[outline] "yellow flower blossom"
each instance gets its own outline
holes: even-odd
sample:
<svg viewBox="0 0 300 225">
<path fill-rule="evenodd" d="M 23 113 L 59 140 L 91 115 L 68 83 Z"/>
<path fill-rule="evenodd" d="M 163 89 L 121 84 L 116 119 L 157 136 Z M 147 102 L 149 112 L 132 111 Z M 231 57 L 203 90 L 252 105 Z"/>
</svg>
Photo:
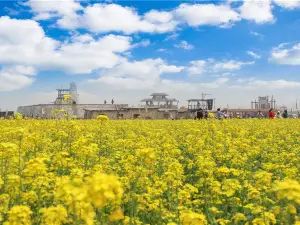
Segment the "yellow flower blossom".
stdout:
<svg viewBox="0 0 300 225">
<path fill-rule="evenodd" d="M 8 213 L 9 217 L 8 216 L 8 221 L 3 224 L 5 225 L 30 225 L 32 224 L 31 220 L 31 216 L 32 212 L 28 206 L 13 206 Z"/>
</svg>

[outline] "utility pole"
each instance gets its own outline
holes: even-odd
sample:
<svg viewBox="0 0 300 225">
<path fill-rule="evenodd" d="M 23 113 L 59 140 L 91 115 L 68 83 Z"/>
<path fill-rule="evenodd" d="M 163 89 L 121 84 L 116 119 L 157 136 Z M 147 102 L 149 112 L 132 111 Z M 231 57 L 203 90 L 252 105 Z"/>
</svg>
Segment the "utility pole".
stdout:
<svg viewBox="0 0 300 225">
<path fill-rule="evenodd" d="M 209 95 L 213 95 L 211 94 L 202 93 L 202 99 L 203 101 L 205 97 Z"/>
</svg>

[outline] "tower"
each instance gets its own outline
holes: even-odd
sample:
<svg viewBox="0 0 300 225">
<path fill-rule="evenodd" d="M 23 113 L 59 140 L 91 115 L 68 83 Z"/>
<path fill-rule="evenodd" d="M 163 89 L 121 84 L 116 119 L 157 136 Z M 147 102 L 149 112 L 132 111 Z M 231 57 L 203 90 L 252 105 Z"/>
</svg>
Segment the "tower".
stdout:
<svg viewBox="0 0 300 225">
<path fill-rule="evenodd" d="M 70 95 L 72 96 L 71 99 L 73 103 L 74 104 L 78 104 L 78 98 L 77 87 L 75 82 L 71 82 L 73 83 L 70 83 Z"/>
<path fill-rule="evenodd" d="M 69 94 L 71 95 L 71 98 L 72 104 L 78 104 L 78 98 L 77 87 L 75 82 L 71 83 L 70 82 L 70 87 L 69 89 L 65 89 L 61 88 L 62 89 L 57 89 L 58 93 L 57 97 L 55 101 L 55 104 L 66 104 L 65 100 L 64 99 L 64 95 Z"/>
</svg>

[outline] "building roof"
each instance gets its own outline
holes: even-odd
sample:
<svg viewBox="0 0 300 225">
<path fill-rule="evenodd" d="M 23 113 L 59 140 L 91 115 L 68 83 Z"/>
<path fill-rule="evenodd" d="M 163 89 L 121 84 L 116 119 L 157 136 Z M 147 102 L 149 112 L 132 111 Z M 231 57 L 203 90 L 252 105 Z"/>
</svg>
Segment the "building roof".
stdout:
<svg viewBox="0 0 300 225">
<path fill-rule="evenodd" d="M 186 101 L 196 101 L 194 102 L 199 101 L 207 101 L 209 99 L 190 99 Z"/>
<path fill-rule="evenodd" d="M 168 94 L 164 93 L 153 93 L 149 96 L 168 96 Z"/>
<path fill-rule="evenodd" d="M 152 101 L 157 102 L 161 102 L 174 101 L 172 102 L 177 101 L 178 103 L 178 100 L 174 98 L 169 98 L 159 99 L 145 98 L 147 99 L 143 99 L 139 102 L 149 102 L 147 101 L 151 102 L 150 101 L 154 102 Z"/>
</svg>

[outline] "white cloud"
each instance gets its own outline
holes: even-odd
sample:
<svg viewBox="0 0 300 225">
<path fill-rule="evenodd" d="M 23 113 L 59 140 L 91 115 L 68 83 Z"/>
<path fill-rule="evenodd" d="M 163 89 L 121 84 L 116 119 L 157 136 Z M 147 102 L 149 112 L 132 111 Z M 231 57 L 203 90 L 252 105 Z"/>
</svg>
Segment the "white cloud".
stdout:
<svg viewBox="0 0 300 225">
<path fill-rule="evenodd" d="M 80 35 L 77 34 L 71 37 L 71 38 L 73 42 L 86 43 L 90 43 L 88 42 L 94 41 L 94 39 L 90 34 L 86 34 Z"/>
<path fill-rule="evenodd" d="M 172 15 L 167 12 L 151 11 L 145 14 L 144 18 L 137 13 L 135 9 L 128 7 L 123 7 L 119 5 L 115 4 L 95 4 L 85 8 L 84 13 L 81 19 L 82 27 L 86 27 L 93 32 L 100 33 L 114 31 L 123 32 L 127 34 L 138 32 L 151 32 L 162 33 L 172 31 L 176 29 L 177 23 L 176 21 L 172 20 Z"/>
<path fill-rule="evenodd" d="M 179 72 L 184 68 L 182 67 L 178 67 L 173 65 L 169 65 L 163 60 L 159 58 L 157 59 L 148 59 L 141 61 L 136 61 L 130 62 L 126 60 L 125 60 L 114 68 L 103 71 L 104 76 L 125 77 L 130 77 L 144 79 L 146 80 L 155 78 L 159 78 L 159 77 L 162 73 L 169 72 Z"/>
<path fill-rule="evenodd" d="M 239 8 L 241 16 L 244 19 L 251 20 L 257 23 L 263 23 L 272 22 L 274 21 L 274 17 L 272 13 L 272 5 L 271 0 L 244 0 L 244 1 L 243 5 Z"/>
<path fill-rule="evenodd" d="M 174 45 L 176 48 L 181 48 L 185 50 L 190 50 L 194 49 L 194 46 L 188 43 L 187 41 L 183 40 L 178 44 Z"/>
<path fill-rule="evenodd" d="M 156 51 L 158 52 L 167 52 L 169 50 L 162 48 L 161 48 Z"/>
<path fill-rule="evenodd" d="M 255 63 L 253 62 L 242 62 L 233 60 L 223 61 L 217 61 L 213 59 L 209 59 L 207 60 L 200 60 L 192 61 L 190 62 L 190 66 L 186 69 L 190 76 L 191 75 L 211 74 L 222 73 L 221 75 L 224 76 L 229 76 L 228 71 L 240 70 L 242 66 L 247 65 L 251 65 Z"/>
<path fill-rule="evenodd" d="M 230 61 L 218 62 L 213 65 L 213 71 L 217 72 L 229 70 L 229 71 L 236 70 L 240 70 L 242 66 L 247 65 L 251 65 L 255 63 L 253 62 L 241 62 L 233 60 L 228 60 Z"/>
<path fill-rule="evenodd" d="M 11 91 L 23 88 L 32 84 L 34 80 L 33 76 L 36 74 L 36 70 L 32 67 L 18 66 L 14 66 L 16 67 L 5 67 L 0 70 L 0 91 Z"/>
<path fill-rule="evenodd" d="M 131 46 L 135 48 L 140 47 L 146 47 L 150 45 L 151 43 L 149 39 L 145 39 L 141 41 L 140 42 L 133 45 Z"/>
<path fill-rule="evenodd" d="M 277 5 L 284 8 L 291 9 L 299 8 L 300 6 L 300 1 L 298 0 L 273 0 Z"/>
<path fill-rule="evenodd" d="M 299 43 L 295 45 L 290 48 L 284 47 L 288 45 L 287 43 L 284 43 L 274 48 L 273 49 L 271 53 L 271 58 L 270 56 L 269 61 L 279 64 L 292 65 L 300 65 L 300 43 Z"/>
<path fill-rule="evenodd" d="M 300 86 L 300 82 L 283 80 L 284 79 L 274 80 L 263 80 L 252 78 L 250 79 L 242 80 L 238 83 L 242 83 L 243 84 L 235 85 L 230 86 L 233 88 L 244 89 L 248 89 L 252 90 L 257 89 L 264 89 L 273 90 L 280 89 L 278 90 L 287 89 L 299 88 Z"/>
<path fill-rule="evenodd" d="M 264 35 L 260 33 L 252 31 L 249 33 L 254 36 L 258 37 L 262 39 L 264 38 Z"/>
<path fill-rule="evenodd" d="M 245 0 L 243 5 L 238 9 L 232 8 L 230 4 L 182 4 L 173 10 L 167 11 L 150 10 L 144 14 L 139 14 L 135 8 L 122 6 L 114 3 L 101 3 L 91 4 L 85 7 L 75 0 L 66 1 L 62 0 L 52 2 L 44 0 L 30 0 L 24 4 L 29 6 L 34 14 L 36 20 L 42 20 L 55 19 L 58 26 L 62 28 L 71 29 L 83 28 L 95 33 L 119 32 L 130 34 L 139 32 L 154 33 L 163 33 L 176 31 L 180 25 L 187 24 L 193 27 L 203 26 L 207 25 L 212 26 L 218 26 L 224 28 L 230 27 L 242 18 L 261 23 L 273 21 L 271 0 Z M 166 38 L 169 39 L 175 39 L 177 35 L 176 33 Z"/>
<path fill-rule="evenodd" d="M 114 83 L 117 86 L 121 85 L 128 89 L 141 89 L 153 87 L 161 80 L 160 76 L 165 73 L 177 73 L 183 70 L 185 68 L 183 67 L 172 65 L 168 65 L 163 59 L 157 58 L 159 59 L 148 59 L 141 61 L 136 61 L 130 62 L 125 59 L 122 63 L 111 69 L 106 70 L 101 72 L 102 76 L 95 80 L 90 80 L 91 83 L 103 83 L 110 84 Z"/>
<path fill-rule="evenodd" d="M 62 43 L 47 37 L 42 28 L 37 22 L 30 20 L 23 20 L 11 19 L 8 17 L 0 17 L 0 63 L 17 65 L 19 64 L 33 66 L 38 69 L 45 70 L 56 69 L 65 71 L 71 73 L 89 73 L 97 69 L 110 68 L 119 63 L 122 59 L 119 53 L 124 53 L 133 47 L 131 44 L 131 38 L 126 36 L 108 35 L 102 37 L 96 40 L 88 35 L 75 36 L 70 43 Z"/>
<path fill-rule="evenodd" d="M 173 33 L 169 35 L 165 38 L 165 41 L 172 40 L 176 40 L 179 35 L 178 33 Z"/>
<path fill-rule="evenodd" d="M 260 55 L 252 51 L 247 51 L 247 54 L 251 56 L 256 59 L 260 59 L 262 57 Z"/>
<path fill-rule="evenodd" d="M 154 23 L 167 23 L 173 20 L 173 16 L 171 12 L 166 12 L 162 11 L 162 12 L 155 10 L 151 10 L 144 15 L 144 19 L 147 21 Z"/>
<path fill-rule="evenodd" d="M 178 8 L 174 10 L 175 15 L 185 22 L 190 26 L 212 25 L 215 26 L 227 26 L 232 24 L 235 22 L 240 20 L 239 14 L 232 9 L 229 5 L 224 5 L 204 4 L 181 4 Z"/>
<path fill-rule="evenodd" d="M 24 3 L 24 5 L 26 5 L 30 7 L 32 11 L 35 15 L 34 19 L 39 20 L 47 20 L 51 18 L 58 18 L 57 24 L 58 23 L 61 27 L 72 28 L 76 28 L 78 25 L 78 20 L 77 22 L 78 17 L 77 12 L 78 11 L 82 9 L 82 7 L 79 3 L 74 0 L 60 0 L 56 1 L 40 0 L 30 0 Z"/>
<path fill-rule="evenodd" d="M 187 70 L 190 75 L 200 75 L 206 71 L 206 67 L 207 63 L 205 60 L 198 60 L 196 61 L 192 61 L 190 62 L 191 66 L 190 67 L 189 66 Z"/>
<path fill-rule="evenodd" d="M 164 64 L 160 66 L 159 69 L 161 73 L 177 73 L 182 71 L 185 67 L 181 66 L 167 65 Z"/>
</svg>

